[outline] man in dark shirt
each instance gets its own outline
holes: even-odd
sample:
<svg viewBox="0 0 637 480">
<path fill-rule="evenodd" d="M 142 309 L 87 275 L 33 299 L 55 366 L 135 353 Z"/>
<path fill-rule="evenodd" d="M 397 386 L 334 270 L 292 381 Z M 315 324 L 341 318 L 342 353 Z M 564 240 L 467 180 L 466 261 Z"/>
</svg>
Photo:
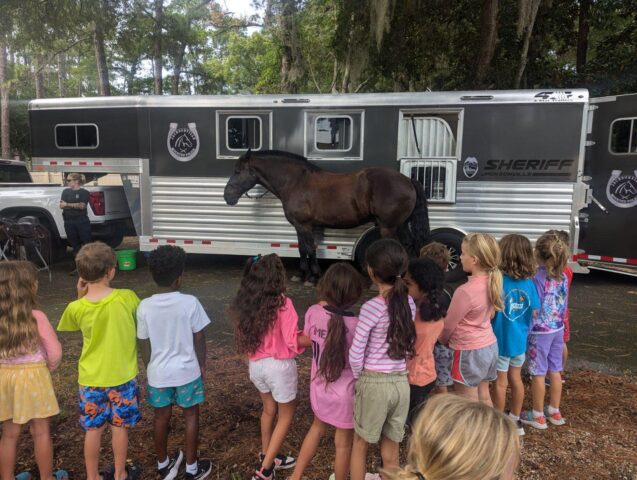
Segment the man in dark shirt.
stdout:
<svg viewBox="0 0 637 480">
<path fill-rule="evenodd" d="M 63 211 L 64 225 L 68 241 L 73 249 L 74 257 L 83 245 L 91 242 L 91 227 L 87 212 L 87 206 L 89 202 L 89 192 L 81 187 L 84 183 L 84 176 L 76 173 L 69 173 L 67 177 L 66 181 L 69 188 L 63 190 L 59 206 Z M 70 273 L 74 274 L 75 270 Z"/>
</svg>

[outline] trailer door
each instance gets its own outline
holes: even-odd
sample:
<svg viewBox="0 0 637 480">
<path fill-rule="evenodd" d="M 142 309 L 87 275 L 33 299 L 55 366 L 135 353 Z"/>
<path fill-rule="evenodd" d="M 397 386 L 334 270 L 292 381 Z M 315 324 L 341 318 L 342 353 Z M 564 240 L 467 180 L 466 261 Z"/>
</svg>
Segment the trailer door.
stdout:
<svg viewBox="0 0 637 480">
<path fill-rule="evenodd" d="M 594 111 L 593 124 L 586 158 L 585 173 L 590 179 L 593 201 L 584 212 L 580 248 L 584 253 L 583 258 L 618 263 L 637 263 L 637 230 L 635 223 L 637 212 L 637 94 L 592 99 L 590 103 L 599 108 Z"/>
<path fill-rule="evenodd" d="M 405 110 L 401 112 L 398 145 L 398 159 L 400 163 L 400 169 L 403 174 L 423 184 L 429 202 L 440 203 L 454 203 L 456 192 L 456 175 L 458 155 L 457 146 L 457 138 L 462 112 L 457 111 L 451 112 L 447 111 L 438 113 Z"/>
</svg>

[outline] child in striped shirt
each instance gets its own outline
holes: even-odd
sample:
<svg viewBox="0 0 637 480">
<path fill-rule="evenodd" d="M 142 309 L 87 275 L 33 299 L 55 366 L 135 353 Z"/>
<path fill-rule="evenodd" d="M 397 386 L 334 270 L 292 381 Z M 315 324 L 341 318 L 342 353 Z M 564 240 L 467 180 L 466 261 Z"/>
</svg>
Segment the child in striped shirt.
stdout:
<svg viewBox="0 0 637 480">
<path fill-rule="evenodd" d="M 407 376 L 406 359 L 414 354 L 415 335 L 414 318 L 416 307 L 402 278 L 407 269 L 408 257 L 403 247 L 396 240 L 384 239 L 374 243 L 366 252 L 366 260 L 369 276 L 379 289 L 379 295 L 365 303 L 361 308 L 358 322 L 349 354 L 349 361 L 354 375 L 357 379 L 354 412 L 354 436 L 350 471 L 352 480 L 364 480 L 368 444 L 381 442 L 380 449 L 384 469 L 390 469 L 399 465 L 399 445 L 404 435 L 404 428 L 409 408 L 410 391 Z"/>
</svg>

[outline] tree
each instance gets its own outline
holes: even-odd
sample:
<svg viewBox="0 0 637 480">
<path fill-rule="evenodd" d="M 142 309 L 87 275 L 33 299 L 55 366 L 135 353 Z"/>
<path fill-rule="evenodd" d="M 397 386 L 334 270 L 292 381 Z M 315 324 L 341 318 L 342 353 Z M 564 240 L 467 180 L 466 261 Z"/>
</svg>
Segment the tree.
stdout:
<svg viewBox="0 0 637 480">
<path fill-rule="evenodd" d="M 483 0 L 481 12 L 481 32 L 480 51 L 477 63 L 474 84 L 474 88 L 482 88 L 496 48 L 497 30 L 498 0 Z"/>
</svg>

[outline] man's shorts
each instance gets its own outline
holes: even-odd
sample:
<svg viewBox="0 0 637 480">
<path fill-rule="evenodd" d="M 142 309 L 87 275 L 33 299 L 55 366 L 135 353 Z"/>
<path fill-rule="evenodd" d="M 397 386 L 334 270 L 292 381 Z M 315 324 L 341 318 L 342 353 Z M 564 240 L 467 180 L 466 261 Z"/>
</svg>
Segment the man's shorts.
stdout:
<svg viewBox="0 0 637 480">
<path fill-rule="evenodd" d="M 469 387 L 477 387 L 482 381 L 492 381 L 497 378 L 496 369 L 496 365 L 498 357 L 498 347 L 496 342 L 494 344 L 480 349 L 460 351 L 456 349 L 453 353 L 452 375 L 453 381 Z"/>
<path fill-rule="evenodd" d="M 545 334 L 529 334 L 527 347 L 528 369 L 530 374 L 536 376 L 543 376 L 550 372 L 561 372 L 563 367 L 562 364 L 562 354 L 564 343 L 564 334 L 562 330 Z"/>
<path fill-rule="evenodd" d="M 137 424 L 141 419 L 141 414 L 138 403 L 137 394 L 137 381 L 133 379 L 126 383 L 115 387 L 99 387 L 79 386 L 80 426 L 85 430 L 92 430 L 100 428 L 108 423 L 114 426 L 128 428 Z"/>
<path fill-rule="evenodd" d="M 377 443 L 380 439 L 381 435 L 395 442 L 400 443 L 404 436 L 404 428 L 409 411 L 410 389 L 406 372 L 387 373 L 363 371 L 355 385 L 354 428 L 356 433 L 368 443 Z"/>
<path fill-rule="evenodd" d="M 297 392 L 298 376 L 296 363 L 295 359 L 277 359 L 270 357 L 249 362 L 249 369 L 250 379 L 258 390 L 262 393 L 271 393 L 275 401 L 279 403 L 288 403 L 296 399 Z"/>
<path fill-rule="evenodd" d="M 526 357 L 524 352 L 522 354 L 515 356 L 511 357 L 503 356 L 498 356 L 496 367 L 497 372 L 508 372 L 510 367 L 521 368 L 524 363 Z"/>
<path fill-rule="evenodd" d="M 204 391 L 202 378 L 198 377 L 197 379 L 183 386 L 158 388 L 148 385 L 147 392 L 147 400 L 150 405 L 155 408 L 160 408 L 175 404 L 183 408 L 188 408 L 204 402 Z"/>
</svg>

